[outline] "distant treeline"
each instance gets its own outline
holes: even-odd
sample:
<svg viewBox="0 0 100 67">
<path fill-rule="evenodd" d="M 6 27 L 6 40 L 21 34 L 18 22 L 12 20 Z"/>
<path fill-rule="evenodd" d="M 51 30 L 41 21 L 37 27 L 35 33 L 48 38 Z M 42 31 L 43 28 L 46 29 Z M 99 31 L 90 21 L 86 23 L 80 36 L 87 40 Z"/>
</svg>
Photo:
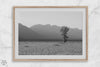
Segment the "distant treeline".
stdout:
<svg viewBox="0 0 100 67">
<path fill-rule="evenodd" d="M 52 40 L 48 39 L 50 40 L 33 40 L 29 39 L 31 40 L 18 40 L 21 41 L 64 41 L 62 40 L 56 40 L 50 39 Z M 81 40 L 67 40 L 70 41 L 83 41 Z"/>
</svg>

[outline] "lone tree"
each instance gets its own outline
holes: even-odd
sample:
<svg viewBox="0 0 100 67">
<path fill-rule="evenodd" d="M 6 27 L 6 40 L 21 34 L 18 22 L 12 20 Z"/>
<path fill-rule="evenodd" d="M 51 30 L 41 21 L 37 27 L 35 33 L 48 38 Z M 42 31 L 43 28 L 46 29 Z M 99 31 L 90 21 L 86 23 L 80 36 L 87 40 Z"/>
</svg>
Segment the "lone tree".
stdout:
<svg viewBox="0 0 100 67">
<path fill-rule="evenodd" d="M 61 31 L 62 35 L 61 33 L 62 37 L 63 35 L 64 43 L 67 42 L 68 38 L 67 33 L 68 35 L 69 28 L 65 26 L 63 26 L 60 31 Z"/>
</svg>

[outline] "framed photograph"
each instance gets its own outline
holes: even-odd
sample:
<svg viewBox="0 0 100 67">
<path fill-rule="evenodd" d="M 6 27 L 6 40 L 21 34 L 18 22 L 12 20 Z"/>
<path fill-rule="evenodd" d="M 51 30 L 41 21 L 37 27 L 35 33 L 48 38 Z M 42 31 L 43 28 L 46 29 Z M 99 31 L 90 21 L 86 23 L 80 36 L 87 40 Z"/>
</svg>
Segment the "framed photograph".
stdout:
<svg viewBox="0 0 100 67">
<path fill-rule="evenodd" d="M 87 61 L 88 59 L 88 7 L 86 6 L 17 6 L 13 7 L 13 60 L 16 61 Z"/>
</svg>

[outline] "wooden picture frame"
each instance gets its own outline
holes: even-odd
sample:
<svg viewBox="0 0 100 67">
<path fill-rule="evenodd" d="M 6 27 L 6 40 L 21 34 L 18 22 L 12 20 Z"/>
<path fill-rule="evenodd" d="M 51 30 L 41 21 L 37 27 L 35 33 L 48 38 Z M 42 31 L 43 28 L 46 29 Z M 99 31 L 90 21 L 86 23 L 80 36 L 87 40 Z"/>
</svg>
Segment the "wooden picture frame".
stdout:
<svg viewBox="0 0 100 67">
<path fill-rule="evenodd" d="M 87 61 L 88 59 L 88 7 L 86 6 L 14 6 L 13 9 L 13 61 Z M 86 27 L 85 25 L 86 29 L 85 27 L 86 31 L 85 29 L 86 37 L 86 45 L 85 43 L 86 47 L 85 54 L 85 58 L 83 59 L 67 59 L 69 58 L 65 59 L 67 58 L 63 59 L 48 59 L 50 58 L 46 59 L 26 59 L 16 58 L 16 28 L 15 30 L 16 25 L 15 22 L 16 24 L 15 19 L 16 21 L 15 15 L 15 11 L 17 10 L 14 10 L 18 8 L 34 8 L 32 9 L 36 8 L 38 9 L 42 8 L 40 9 L 45 8 L 57 8 L 55 9 L 59 8 L 57 9 L 61 8 L 59 9 L 64 8 L 66 9 L 69 8 L 73 9 L 74 7 L 74 9 L 79 8 L 77 9 L 84 8 L 86 12 L 85 15 L 86 13 L 85 18 L 86 19 L 85 23 Z"/>
</svg>

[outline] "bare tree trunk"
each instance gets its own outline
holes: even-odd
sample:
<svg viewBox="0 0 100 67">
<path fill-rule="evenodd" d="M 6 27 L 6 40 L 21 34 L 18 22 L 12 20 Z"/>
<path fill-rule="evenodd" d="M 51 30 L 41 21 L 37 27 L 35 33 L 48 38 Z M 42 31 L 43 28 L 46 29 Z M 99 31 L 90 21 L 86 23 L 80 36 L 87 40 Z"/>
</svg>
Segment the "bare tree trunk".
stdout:
<svg viewBox="0 0 100 67">
<path fill-rule="evenodd" d="M 67 42 L 68 38 L 68 36 L 66 35 L 64 35 L 64 43 Z"/>
</svg>

